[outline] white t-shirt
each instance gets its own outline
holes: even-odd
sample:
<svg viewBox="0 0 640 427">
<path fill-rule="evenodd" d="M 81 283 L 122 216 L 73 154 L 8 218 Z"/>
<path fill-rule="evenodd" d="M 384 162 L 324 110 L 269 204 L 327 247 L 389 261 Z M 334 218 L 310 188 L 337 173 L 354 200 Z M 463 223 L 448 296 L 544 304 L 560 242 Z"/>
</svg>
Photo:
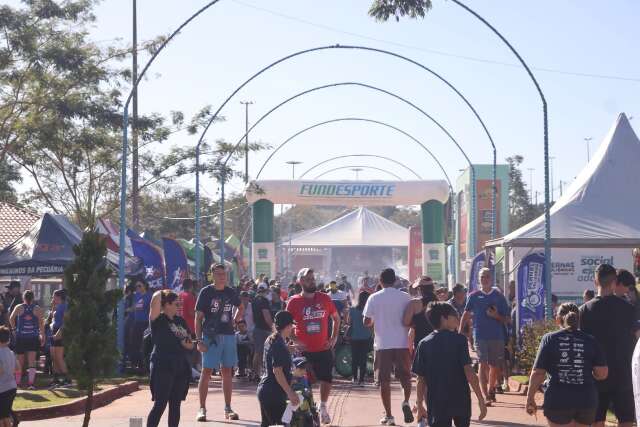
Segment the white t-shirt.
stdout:
<svg viewBox="0 0 640 427">
<path fill-rule="evenodd" d="M 377 350 L 392 349 L 404 349 L 408 348 L 408 328 L 404 326 L 402 322 L 404 311 L 410 301 L 410 296 L 406 293 L 391 287 L 392 288 L 385 288 L 372 294 L 368 299 L 363 312 L 363 316 L 373 320 L 375 336 L 374 341 L 374 348 Z"/>
<path fill-rule="evenodd" d="M 635 405 L 636 418 L 639 426 L 640 424 L 640 340 L 638 340 L 635 347 L 632 360 L 632 372 L 633 390 Z"/>
<path fill-rule="evenodd" d="M 334 302 L 335 301 L 343 301 L 347 300 L 347 293 L 341 290 L 337 290 L 335 293 L 331 292 L 328 294 Z"/>
</svg>

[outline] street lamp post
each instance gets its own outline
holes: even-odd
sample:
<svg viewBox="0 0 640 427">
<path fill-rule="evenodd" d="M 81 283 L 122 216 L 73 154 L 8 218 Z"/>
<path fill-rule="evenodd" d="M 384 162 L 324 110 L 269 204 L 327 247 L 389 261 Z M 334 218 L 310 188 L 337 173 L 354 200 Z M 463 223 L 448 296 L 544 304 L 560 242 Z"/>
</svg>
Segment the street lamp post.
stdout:
<svg viewBox="0 0 640 427">
<path fill-rule="evenodd" d="M 355 180 L 358 181 L 359 179 L 359 172 L 363 171 L 364 169 L 360 167 L 356 167 L 349 169 L 354 172 L 355 172 Z"/>
<path fill-rule="evenodd" d="M 590 143 L 592 139 L 592 137 L 585 137 L 584 140 L 586 142 L 587 154 L 587 163 L 589 163 L 590 159 Z"/>
<path fill-rule="evenodd" d="M 287 268 L 290 272 L 292 267 L 291 262 L 292 238 L 292 219 L 290 213 L 289 224 L 289 243 L 287 257 Z M 292 181 L 295 180 L 295 169 L 296 165 L 302 164 L 304 162 L 293 160 L 289 160 L 291 161 L 284 162 L 292 167 Z"/>
</svg>

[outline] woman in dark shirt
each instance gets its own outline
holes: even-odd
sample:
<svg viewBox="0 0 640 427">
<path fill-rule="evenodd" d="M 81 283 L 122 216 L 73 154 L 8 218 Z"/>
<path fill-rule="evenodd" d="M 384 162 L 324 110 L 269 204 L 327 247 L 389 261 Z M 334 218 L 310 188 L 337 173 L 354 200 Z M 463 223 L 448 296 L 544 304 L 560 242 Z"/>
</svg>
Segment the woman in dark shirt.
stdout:
<svg viewBox="0 0 640 427">
<path fill-rule="evenodd" d="M 549 385 L 544 394 L 544 414 L 551 427 L 567 426 L 584 427 L 594 424 L 598 399 L 595 381 L 607 378 L 608 370 L 603 352 L 594 338 L 578 329 L 580 315 L 578 307 L 572 303 L 564 303 L 558 308 L 556 321 L 562 329 L 547 334 L 542 338 L 535 363 L 530 377 L 526 409 L 529 414 L 534 415 L 537 409 L 534 396 L 548 373 Z"/>
<path fill-rule="evenodd" d="M 153 350 L 151 354 L 150 375 L 150 388 L 154 404 L 148 416 L 147 427 L 157 427 L 167 405 L 169 405 L 168 427 L 175 427 L 179 426 L 181 402 L 187 397 L 191 372 L 189 363 L 190 351 L 193 350 L 194 344 L 191 339 L 188 327 L 184 319 L 176 315 L 178 295 L 170 290 L 156 291 L 151 300 L 149 319 L 151 327 Z"/>
<path fill-rule="evenodd" d="M 410 343 L 412 350 L 416 349 L 419 342 L 434 330 L 426 316 L 426 309 L 428 304 L 433 301 L 437 301 L 438 299 L 434 292 L 435 287 L 431 278 L 427 276 L 423 276 L 411 286 L 417 288 L 419 293 L 419 298 L 415 298 L 408 304 L 403 317 L 403 324 L 410 328 L 410 334 L 413 338 Z"/>
<path fill-rule="evenodd" d="M 357 306 L 350 308 L 347 323 L 349 324 L 348 335 L 350 341 L 351 347 L 353 379 L 354 384 L 356 383 L 360 386 L 364 386 L 364 382 L 367 369 L 367 363 L 368 355 L 371 349 L 372 339 L 372 333 L 371 329 L 364 326 L 363 319 L 363 311 L 370 294 L 365 291 L 360 291 L 358 298 L 358 302 Z"/>
<path fill-rule="evenodd" d="M 284 339 L 291 337 L 294 321 L 292 315 L 285 311 L 279 311 L 274 318 L 275 332 L 270 335 L 265 342 L 263 361 L 263 375 L 258 386 L 257 394 L 260 405 L 262 422 L 261 426 L 265 427 L 282 424 L 281 419 L 287 407 L 287 397 L 293 406 L 300 404 L 298 396 L 290 386 L 292 377 L 291 373 L 292 359 Z"/>
</svg>

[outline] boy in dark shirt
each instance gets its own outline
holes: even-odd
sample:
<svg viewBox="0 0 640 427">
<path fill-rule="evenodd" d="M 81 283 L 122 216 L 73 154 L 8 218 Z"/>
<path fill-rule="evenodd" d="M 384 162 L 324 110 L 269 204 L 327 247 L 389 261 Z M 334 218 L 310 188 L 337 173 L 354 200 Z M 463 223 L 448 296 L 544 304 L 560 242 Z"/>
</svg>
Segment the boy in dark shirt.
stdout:
<svg viewBox="0 0 640 427">
<path fill-rule="evenodd" d="M 478 420 L 484 419 L 487 410 L 477 376 L 472 368 L 466 338 L 456 332 L 459 326 L 458 312 L 447 302 L 431 302 L 427 309 L 427 316 L 435 330 L 418 344 L 412 370 L 418 377 L 417 393 L 418 419 L 426 418 L 430 427 L 450 427 L 453 420 L 456 427 L 469 427 L 471 418 L 471 401 L 469 384 L 477 396 L 480 412 Z M 426 390 L 427 410 L 422 406 Z"/>
<path fill-rule="evenodd" d="M 584 332 L 593 336 L 601 347 L 605 355 L 609 370 L 607 379 L 596 382 L 599 396 L 599 402 L 594 427 L 603 427 L 606 416 L 607 409 L 612 406 L 620 427 L 631 427 L 635 419 L 635 408 L 632 383 L 631 364 L 635 341 L 634 335 L 636 327 L 634 311 L 630 303 L 614 295 L 617 279 L 617 272 L 613 266 L 606 264 L 600 264 L 595 272 L 595 278 L 597 290 L 597 297 L 580 307 L 580 329 Z"/>
</svg>

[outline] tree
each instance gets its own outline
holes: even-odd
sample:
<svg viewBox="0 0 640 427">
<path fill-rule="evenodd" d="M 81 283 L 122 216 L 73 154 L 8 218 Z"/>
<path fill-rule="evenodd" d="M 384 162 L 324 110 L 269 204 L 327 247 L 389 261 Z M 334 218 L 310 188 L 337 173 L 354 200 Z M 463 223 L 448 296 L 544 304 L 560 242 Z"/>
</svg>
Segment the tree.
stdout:
<svg viewBox="0 0 640 427">
<path fill-rule="evenodd" d="M 0 202 L 7 202 L 13 204 L 17 204 L 18 198 L 13 183 L 20 183 L 22 180 L 18 167 L 9 162 L 6 160 L 0 160 Z"/>
<path fill-rule="evenodd" d="M 68 310 L 66 314 L 65 325 L 66 358 L 71 376 L 76 380 L 79 388 L 87 392 L 83 427 L 88 427 L 93 403 L 93 394 L 97 380 L 111 373 L 119 357 L 116 345 L 116 327 L 112 322 L 113 314 L 117 304 L 122 296 L 122 291 L 118 289 L 108 291 L 106 287 L 107 281 L 111 273 L 107 268 L 105 240 L 95 231 L 85 232 L 79 245 L 74 246 L 75 260 L 65 271 L 65 284 L 67 291 Z"/>
<path fill-rule="evenodd" d="M 531 204 L 531 196 L 524 183 L 522 177 L 522 173 L 520 166 L 524 160 L 523 156 L 519 155 L 515 155 L 505 159 L 509 166 L 509 225 L 510 231 L 515 230 L 535 219 L 537 217 L 542 214 L 542 207 Z"/>
<path fill-rule="evenodd" d="M 423 17 L 425 16 L 426 12 L 430 10 L 432 6 L 431 0 L 375 0 L 370 7 L 369 14 L 377 20 L 382 21 L 386 21 L 393 15 L 397 21 L 401 17 L 408 16 L 412 18 Z"/>
</svg>

